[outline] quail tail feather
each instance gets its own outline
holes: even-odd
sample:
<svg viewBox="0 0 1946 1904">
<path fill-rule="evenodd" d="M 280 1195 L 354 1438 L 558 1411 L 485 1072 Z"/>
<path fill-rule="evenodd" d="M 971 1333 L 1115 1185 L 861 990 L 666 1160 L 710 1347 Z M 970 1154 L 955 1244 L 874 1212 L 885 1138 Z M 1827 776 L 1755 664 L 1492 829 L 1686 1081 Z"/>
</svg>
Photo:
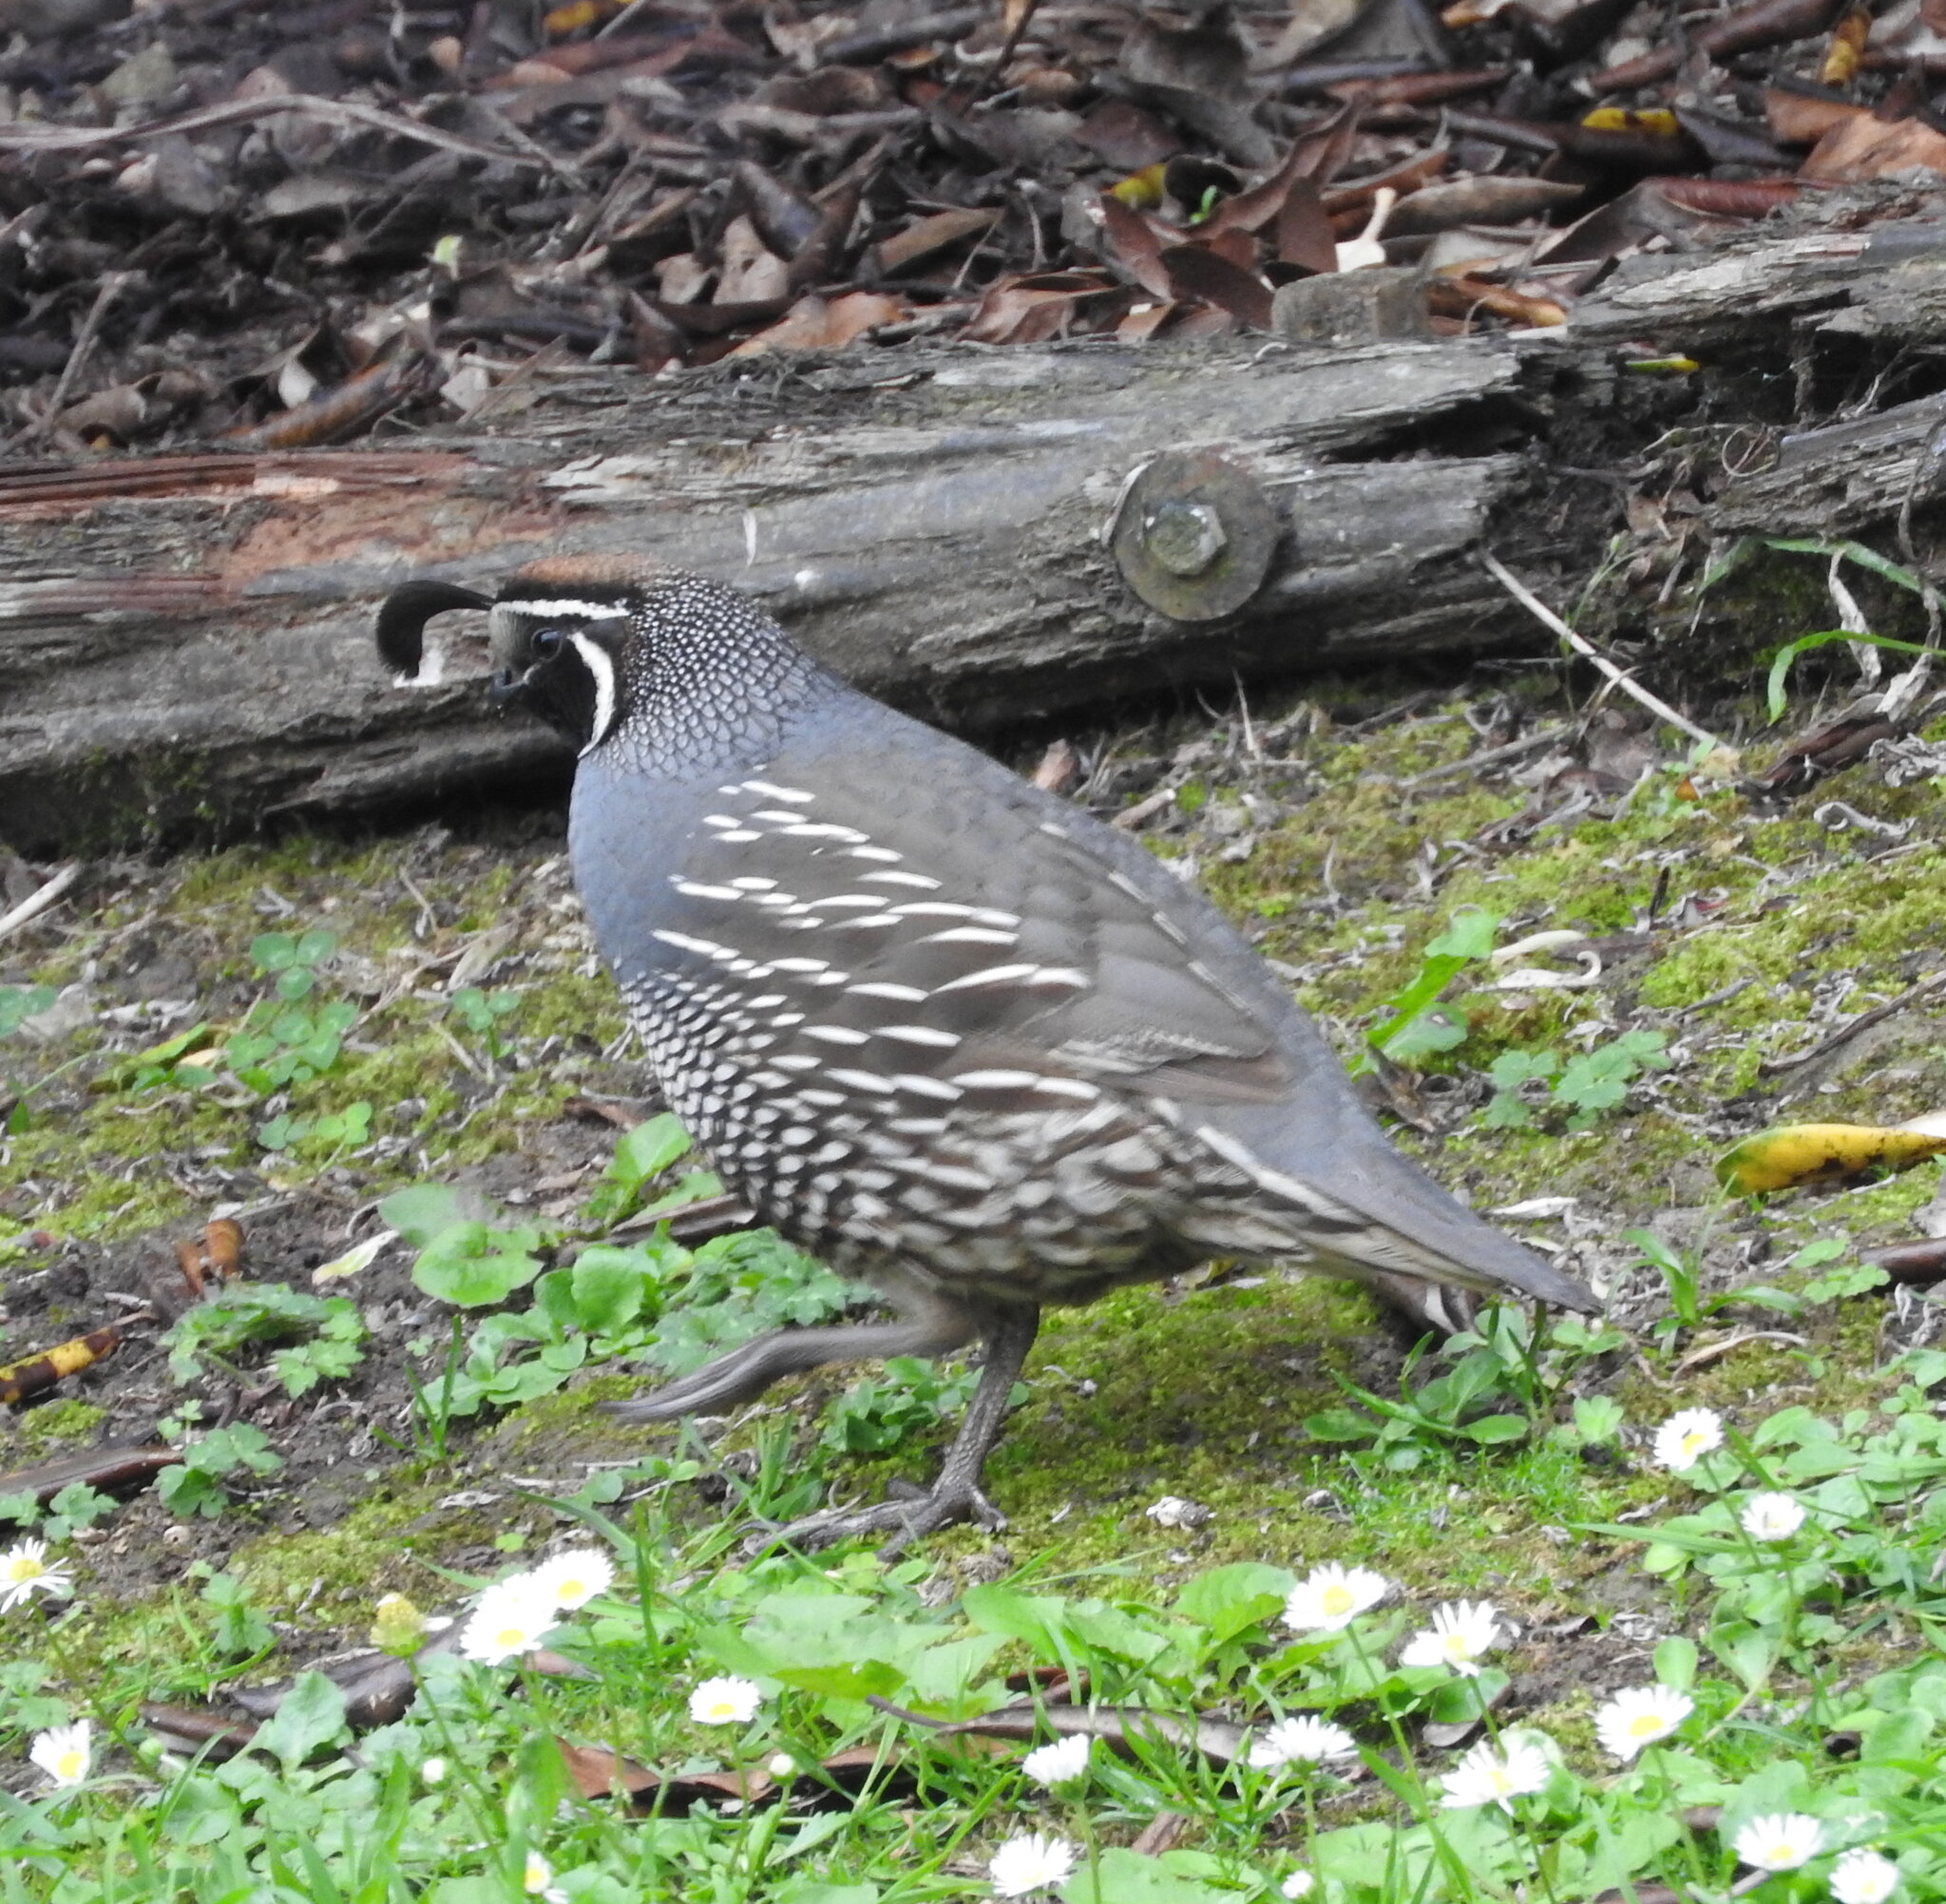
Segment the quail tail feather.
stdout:
<svg viewBox="0 0 1946 1904">
<path fill-rule="evenodd" d="M 1601 1306 L 1588 1287 L 1479 1217 L 1396 1150 L 1345 1090 L 1337 1106 L 1341 1121 L 1337 1141 L 1322 1152 L 1305 1145 L 1289 1166 L 1270 1162 L 1233 1131 L 1205 1123 L 1196 1133 L 1220 1157 L 1255 1179 L 1260 1197 L 1250 1215 L 1288 1226 L 1293 1244 L 1310 1252 L 1321 1269 L 1328 1267 L 1353 1278 L 1411 1276 L 1488 1295 L 1517 1295 L 1590 1314 Z"/>
</svg>

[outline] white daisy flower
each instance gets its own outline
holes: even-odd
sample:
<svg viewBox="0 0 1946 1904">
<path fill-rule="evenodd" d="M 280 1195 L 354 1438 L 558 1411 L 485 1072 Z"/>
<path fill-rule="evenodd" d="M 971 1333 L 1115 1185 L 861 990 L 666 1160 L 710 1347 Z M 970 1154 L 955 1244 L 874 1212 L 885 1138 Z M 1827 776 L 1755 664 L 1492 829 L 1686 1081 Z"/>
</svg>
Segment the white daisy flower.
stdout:
<svg viewBox="0 0 1946 1904">
<path fill-rule="evenodd" d="M 732 1675 L 707 1679 L 694 1688 L 688 1704 L 689 1718 L 696 1723 L 717 1725 L 745 1723 L 754 1716 L 762 1702 L 762 1694 L 758 1686 L 750 1680 Z"/>
<path fill-rule="evenodd" d="M 10 1610 L 30 1599 L 36 1593 L 64 1597 L 73 1593 L 72 1574 L 67 1563 L 47 1561 L 47 1543 L 38 1539 L 23 1538 L 0 1555 L 0 1611 Z"/>
<path fill-rule="evenodd" d="M 529 1652 L 558 1622 L 553 1602 L 533 1589 L 531 1575 L 520 1575 L 486 1589 L 461 1634 L 459 1648 L 464 1656 L 491 1666 Z"/>
<path fill-rule="evenodd" d="M 1671 1735 L 1694 1709 L 1692 1700 L 1679 1691 L 1662 1685 L 1620 1690 L 1594 1714 L 1595 1732 L 1604 1750 L 1625 1764 L 1645 1747 Z"/>
<path fill-rule="evenodd" d="M 1765 1814 L 1750 1818 L 1737 1834 L 1732 1846 L 1740 1862 L 1768 1873 L 1796 1870 L 1818 1855 L 1822 1840 L 1820 1820 L 1803 1814 Z"/>
<path fill-rule="evenodd" d="M 1330 1758 L 1348 1756 L 1357 1750 L 1355 1738 L 1345 1728 L 1311 1716 L 1280 1720 L 1250 1743 L 1247 1762 L 1258 1769 L 1274 1769 L 1293 1763 L 1315 1764 Z"/>
<path fill-rule="evenodd" d="M 1536 1742 L 1518 1734 L 1505 1735 L 1504 1753 L 1487 1740 L 1471 1748 L 1443 1779 L 1442 1803 L 1446 1808 L 1468 1809 L 1494 1802 L 1511 1813 L 1513 1798 L 1537 1791 L 1547 1783 L 1551 1769 L 1547 1755 Z"/>
<path fill-rule="evenodd" d="M 539 1852 L 529 1851 L 525 1857 L 523 1875 L 523 1889 L 525 1895 L 542 1897 L 544 1904 L 566 1904 L 566 1891 L 553 1884 L 553 1870 L 548 1861 Z"/>
<path fill-rule="evenodd" d="M 1839 1904 L 1885 1904 L 1899 1885 L 1899 1869 L 1894 1862 L 1871 1848 L 1860 1847 L 1847 1851 L 1839 1858 L 1830 1875 L 1830 1889 Z"/>
<path fill-rule="evenodd" d="M 423 1760 L 420 1769 L 421 1780 L 429 1787 L 436 1787 L 445 1781 L 448 1772 L 448 1761 L 444 1757 L 435 1755 Z"/>
<path fill-rule="evenodd" d="M 1719 1414 L 1705 1407 L 1681 1411 L 1665 1421 L 1657 1431 L 1653 1442 L 1654 1458 L 1661 1466 L 1674 1473 L 1687 1473 L 1705 1455 L 1724 1445 L 1723 1423 Z"/>
<path fill-rule="evenodd" d="M 1084 1776 L 1088 1769 L 1092 1742 L 1086 1734 L 1077 1734 L 1031 1751 L 1022 1760 L 1022 1769 L 1028 1777 L 1043 1785 L 1051 1787 Z"/>
<path fill-rule="evenodd" d="M 593 1547 L 566 1551 L 542 1563 L 527 1577 L 537 1592 L 552 1595 L 553 1605 L 564 1610 L 577 1609 L 609 1588 L 615 1577 L 615 1565 L 606 1553 Z"/>
<path fill-rule="evenodd" d="M 1465 1677 L 1478 1676 L 1481 1656 L 1502 1641 L 1498 1623 L 1498 1609 L 1490 1604 L 1462 1601 L 1438 1607 L 1431 1615 L 1430 1625 L 1408 1641 L 1401 1655 L 1401 1664 L 1409 1667 L 1443 1666 Z"/>
<path fill-rule="evenodd" d="M 1364 1568 L 1347 1569 L 1337 1562 L 1317 1566 L 1289 1594 L 1283 1616 L 1285 1624 L 1302 1631 L 1337 1631 L 1349 1625 L 1353 1618 L 1382 1601 L 1392 1589 L 1385 1577 Z"/>
<path fill-rule="evenodd" d="M 74 1786 L 86 1780 L 92 1765 L 91 1722 L 85 1717 L 70 1723 L 36 1733 L 29 1749 L 29 1758 L 56 1786 Z"/>
<path fill-rule="evenodd" d="M 1037 1833 L 1013 1836 L 1000 1846 L 990 1861 L 987 1874 L 997 1896 L 1018 1898 L 1065 1882 L 1076 1867 L 1076 1848 L 1064 1839 Z"/>
<path fill-rule="evenodd" d="M 1753 1539 L 1765 1542 L 1783 1542 L 1795 1534 L 1805 1522 L 1806 1509 L 1794 1495 L 1779 1492 L 1765 1492 L 1752 1496 L 1744 1508 L 1741 1516 L 1742 1527 Z"/>
<path fill-rule="evenodd" d="M 1295 1900 L 1307 1896 L 1315 1887 L 1316 1880 L 1313 1874 L 1305 1870 L 1297 1870 L 1287 1876 L 1280 1887 L 1280 1894 L 1287 1899 Z"/>
</svg>

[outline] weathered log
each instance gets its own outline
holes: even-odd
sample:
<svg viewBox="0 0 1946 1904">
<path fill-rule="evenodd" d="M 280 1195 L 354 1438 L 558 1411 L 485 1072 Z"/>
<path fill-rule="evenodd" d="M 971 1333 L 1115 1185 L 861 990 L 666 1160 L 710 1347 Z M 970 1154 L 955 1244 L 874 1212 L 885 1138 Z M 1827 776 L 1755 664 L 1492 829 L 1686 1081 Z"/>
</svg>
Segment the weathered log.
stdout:
<svg viewBox="0 0 1946 1904">
<path fill-rule="evenodd" d="M 717 574 L 761 597 L 821 656 L 869 689 L 929 716 L 973 730 L 1158 685 L 1483 645 L 1486 614 L 1522 641 L 1463 554 L 1529 479 L 1518 455 L 1355 460 L 1359 448 L 1507 406 L 1533 383 L 1525 351 L 1501 340 L 1326 354 L 1090 346 L 999 352 L 957 349 L 796 372 L 767 365 L 663 384 L 600 371 L 564 379 L 498 434 L 437 437 L 427 449 L 166 458 L 0 477 L 0 835 L 26 849 L 200 822 L 217 831 L 288 809 L 369 808 L 537 770 L 557 755 L 544 733 L 488 715 L 476 690 L 483 656 L 452 619 L 437 686 L 397 693 L 372 654 L 371 613 L 383 591 L 412 573 L 486 584 L 537 552 L 621 548 Z M 1100 538 L 1125 479 L 1160 452 L 1187 445 L 1214 446 L 1261 487 L 1279 523 L 1269 575 L 1243 611 L 1208 624 L 1169 619 L 1129 593 Z"/>
<path fill-rule="evenodd" d="M 0 839 L 29 852 L 195 828 L 221 835 L 277 813 L 371 809 L 563 768 L 544 732 L 486 714 L 477 688 L 484 655 L 459 615 L 435 623 L 437 679 L 401 694 L 382 675 L 369 638 L 375 600 L 411 574 L 485 587 L 534 553 L 623 549 L 712 572 L 756 594 L 818 654 L 866 687 L 925 716 L 973 732 L 1169 686 L 1535 646 L 1536 636 L 1470 558 L 1487 541 L 1517 566 L 1584 578 L 1616 527 L 1617 489 L 1551 471 L 1562 416 L 1618 470 L 1677 422 L 1754 419 L 1718 476 L 1712 531 L 1854 534 L 1932 503 L 1934 399 L 1788 435 L 1789 421 L 1817 414 L 1822 363 L 1880 363 L 1946 331 L 1946 224 L 1911 219 L 1853 231 L 1755 226 L 1702 249 L 1631 259 L 1556 332 L 1325 351 L 1248 344 L 905 349 L 806 363 L 748 359 L 667 380 L 591 368 L 537 372 L 490 398 L 498 413 L 388 449 L 161 457 L 0 475 Z M 1130 477 L 1168 451 L 1216 450 L 1269 506 L 1268 572 L 1241 606 L 1211 620 L 1173 619 L 1134 594 L 1104 535 Z M 1618 401 L 1617 367 L 1641 352 L 1715 347 L 1725 368 Z"/>
</svg>

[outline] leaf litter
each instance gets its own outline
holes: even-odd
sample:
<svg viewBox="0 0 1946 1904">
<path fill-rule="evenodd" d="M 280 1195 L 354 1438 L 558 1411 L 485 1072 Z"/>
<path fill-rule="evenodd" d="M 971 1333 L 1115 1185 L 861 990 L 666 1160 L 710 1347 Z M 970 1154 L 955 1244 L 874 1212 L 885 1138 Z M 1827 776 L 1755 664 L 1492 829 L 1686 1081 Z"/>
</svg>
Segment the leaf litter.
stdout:
<svg viewBox="0 0 1946 1904">
<path fill-rule="evenodd" d="M 890 346 L 922 335 L 1002 346 L 1093 334 L 1142 340 L 1257 333 L 1301 341 L 1322 335 L 1306 281 L 1367 271 L 1401 275 L 1402 297 L 1356 320 L 1399 336 L 1560 326 L 1620 260 L 1782 213 L 1814 224 L 1831 186 L 1946 172 L 1929 89 L 1946 41 L 1916 4 L 1867 16 L 1834 0 L 1760 0 L 1682 33 L 1658 0 L 1455 0 L 1437 17 L 1406 0 L 1140 10 L 1101 1 L 944 10 L 716 0 L 582 0 L 541 15 L 395 10 L 363 0 L 269 10 L 203 0 L 132 10 L 120 0 L 0 2 L 0 391 L 14 455 L 145 447 L 303 447 L 471 414 L 525 380 L 570 378 L 581 364 L 631 364 L 646 374 L 739 356 Z"/>
</svg>

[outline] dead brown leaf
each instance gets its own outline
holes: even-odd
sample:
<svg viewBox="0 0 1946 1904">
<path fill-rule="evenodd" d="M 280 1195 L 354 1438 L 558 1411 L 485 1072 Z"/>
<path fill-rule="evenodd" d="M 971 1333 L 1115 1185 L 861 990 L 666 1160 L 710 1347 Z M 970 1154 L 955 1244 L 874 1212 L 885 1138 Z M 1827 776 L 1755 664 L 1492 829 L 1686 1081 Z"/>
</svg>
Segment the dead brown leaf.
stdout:
<svg viewBox="0 0 1946 1904">
<path fill-rule="evenodd" d="M 788 261 L 768 249 L 749 215 L 739 215 L 725 228 L 720 246 L 721 264 L 712 301 L 718 305 L 759 303 L 783 296 L 788 289 Z"/>
<path fill-rule="evenodd" d="M 1801 167 L 1801 176 L 1808 180 L 1854 183 L 1916 168 L 1946 174 L 1946 138 L 1917 119 L 1886 124 L 1866 113 L 1833 125 L 1819 141 Z"/>
<path fill-rule="evenodd" d="M 1181 299 L 1197 299 L 1217 307 L 1253 330 L 1270 331 L 1272 290 L 1262 278 L 1205 247 L 1188 244 L 1168 247 L 1158 255 L 1169 278 L 1173 295 Z"/>
<path fill-rule="evenodd" d="M 962 334 L 966 340 L 995 344 L 1042 342 L 1066 334 L 1082 302 L 1113 294 L 1127 295 L 1123 288 L 1093 273 L 1073 272 L 1002 278 L 987 289 Z"/>
<path fill-rule="evenodd" d="M 1276 220 L 1276 261 L 1317 275 L 1331 273 L 1337 270 L 1336 233 L 1324 206 L 1322 195 L 1316 181 L 1307 176 L 1294 181 Z"/>
<path fill-rule="evenodd" d="M 1552 328 L 1567 323 L 1567 308 L 1553 298 L 1460 275 L 1428 279 L 1427 284 L 1428 302 L 1434 314 L 1465 319 L 1484 311 L 1533 328 Z"/>
<path fill-rule="evenodd" d="M 1104 194 L 1099 200 L 1104 234 L 1116 259 L 1140 287 L 1159 298 L 1173 295 L 1169 276 L 1159 258 L 1163 243 L 1150 219 L 1120 202 L 1113 194 Z"/>
<path fill-rule="evenodd" d="M 736 347 L 731 355 L 745 356 L 783 350 L 838 350 L 881 325 L 901 321 L 910 314 L 907 305 L 883 293 L 851 292 L 829 301 L 812 294 L 802 297 L 779 322 Z"/>
<path fill-rule="evenodd" d="M 1178 307 L 1172 301 L 1135 304 L 1117 325 L 1116 334 L 1125 340 L 1142 342 L 1156 334 L 1175 314 Z"/>
<path fill-rule="evenodd" d="M 980 209 L 947 210 L 921 218 L 903 231 L 881 242 L 877 248 L 881 271 L 890 274 L 974 235 L 983 235 L 991 230 L 1001 215 L 997 211 Z"/>
<path fill-rule="evenodd" d="M 1764 92 L 1764 106 L 1772 137 L 1786 144 L 1813 144 L 1835 126 L 1868 113 L 1867 108 L 1839 101 L 1773 88 Z"/>
<path fill-rule="evenodd" d="M 1097 154 L 1106 165 L 1127 174 L 1165 161 L 1182 150 L 1182 140 L 1159 119 L 1126 100 L 1111 100 L 1097 107 L 1084 120 L 1075 134 L 1078 143 Z"/>
</svg>

